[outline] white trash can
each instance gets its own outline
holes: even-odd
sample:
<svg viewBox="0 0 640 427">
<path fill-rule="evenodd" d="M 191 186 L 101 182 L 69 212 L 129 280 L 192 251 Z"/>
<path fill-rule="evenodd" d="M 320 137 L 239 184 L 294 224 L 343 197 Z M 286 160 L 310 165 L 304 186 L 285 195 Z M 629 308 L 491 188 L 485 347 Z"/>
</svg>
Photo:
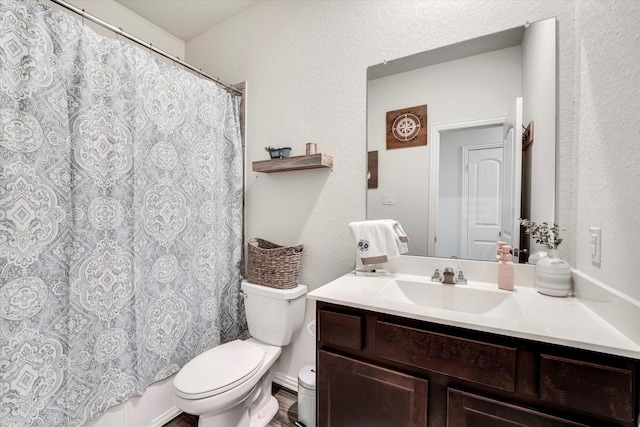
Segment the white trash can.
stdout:
<svg viewBox="0 0 640 427">
<path fill-rule="evenodd" d="M 306 365 L 299 370 L 298 385 L 298 422 L 307 427 L 316 427 L 316 374 L 315 365 Z"/>
</svg>

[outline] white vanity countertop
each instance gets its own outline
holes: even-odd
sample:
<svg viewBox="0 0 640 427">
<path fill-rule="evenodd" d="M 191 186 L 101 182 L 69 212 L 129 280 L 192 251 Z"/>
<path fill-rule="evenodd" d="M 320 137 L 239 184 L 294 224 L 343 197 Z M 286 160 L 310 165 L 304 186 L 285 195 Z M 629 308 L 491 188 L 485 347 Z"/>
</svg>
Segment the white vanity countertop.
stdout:
<svg viewBox="0 0 640 427">
<path fill-rule="evenodd" d="M 478 282 L 471 282 L 467 285 L 437 285 L 425 283 L 424 286 L 437 286 L 456 287 L 455 292 L 475 289 L 492 293 L 506 293 L 505 301 L 486 313 L 478 314 L 432 307 L 404 301 L 400 298 L 386 298 L 383 290 L 394 280 L 425 282 L 425 277 L 402 274 L 365 275 L 349 273 L 307 294 L 309 299 L 331 303 L 408 318 L 538 341 L 633 358 L 640 359 L 640 345 L 634 342 L 604 320 L 576 298 L 559 298 L 542 295 L 533 288 L 528 286 L 516 287 L 515 291 L 502 291 L 494 284 Z"/>
</svg>

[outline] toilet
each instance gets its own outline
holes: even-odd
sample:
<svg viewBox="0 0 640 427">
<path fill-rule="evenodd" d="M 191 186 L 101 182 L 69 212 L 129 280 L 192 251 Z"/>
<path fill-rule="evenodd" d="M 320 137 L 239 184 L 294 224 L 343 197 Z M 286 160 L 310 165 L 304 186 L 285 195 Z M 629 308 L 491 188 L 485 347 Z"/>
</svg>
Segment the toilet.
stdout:
<svg viewBox="0 0 640 427">
<path fill-rule="evenodd" d="M 183 367 L 173 379 L 174 399 L 177 407 L 187 413 L 199 416 L 198 427 L 265 427 L 278 412 L 278 403 L 271 393 L 274 372 L 273 365 L 281 353 L 281 347 L 291 343 L 301 328 L 304 319 L 306 286 L 300 285 L 292 289 L 278 289 L 242 281 L 241 288 L 244 296 L 246 314 L 251 338 L 229 342 L 213 348 L 197 356 Z"/>
</svg>

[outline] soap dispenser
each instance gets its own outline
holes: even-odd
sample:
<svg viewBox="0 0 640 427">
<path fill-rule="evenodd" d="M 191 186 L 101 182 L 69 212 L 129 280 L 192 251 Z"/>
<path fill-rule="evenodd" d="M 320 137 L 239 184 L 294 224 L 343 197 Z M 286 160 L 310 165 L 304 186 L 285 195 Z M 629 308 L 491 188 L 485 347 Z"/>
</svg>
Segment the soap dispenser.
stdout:
<svg viewBox="0 0 640 427">
<path fill-rule="evenodd" d="M 511 248 L 504 242 L 498 242 L 499 246 L 497 253 L 498 255 L 498 288 L 505 290 L 514 290 L 514 266 L 512 261 Z"/>
</svg>

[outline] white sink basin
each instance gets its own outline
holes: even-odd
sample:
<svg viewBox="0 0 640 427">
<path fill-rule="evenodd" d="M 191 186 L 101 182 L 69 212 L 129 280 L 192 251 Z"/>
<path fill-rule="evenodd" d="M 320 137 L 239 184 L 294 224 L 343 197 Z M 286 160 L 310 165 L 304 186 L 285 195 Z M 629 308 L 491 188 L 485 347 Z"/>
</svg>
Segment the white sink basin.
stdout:
<svg viewBox="0 0 640 427">
<path fill-rule="evenodd" d="M 512 291 L 500 290 L 496 282 L 497 265 L 490 263 L 477 264 L 473 261 L 465 271 L 478 280 L 469 280 L 468 284 L 451 285 L 432 282 L 429 277 L 418 273 L 434 271 L 433 265 L 417 263 L 419 257 L 407 257 L 416 260 L 416 264 L 408 264 L 407 272 L 377 273 L 368 274 L 356 273 L 346 274 L 310 292 L 306 297 L 313 300 L 396 316 L 456 327 L 567 346 L 640 359 L 640 341 L 634 341 L 601 318 L 589 307 L 576 298 L 556 298 L 541 294 L 535 290 L 535 265 L 517 265 L 522 282 Z M 594 295 L 607 295 L 607 299 L 589 300 L 609 310 L 623 309 L 632 311 L 631 303 L 605 291 L 578 274 L 578 279 L 589 292 L 599 289 Z"/>
<path fill-rule="evenodd" d="M 484 314 L 496 308 L 505 302 L 511 296 L 506 292 L 473 288 L 466 285 L 437 284 L 432 282 L 423 282 L 394 279 L 382 288 L 376 297 L 397 302 L 474 314 Z"/>
</svg>

